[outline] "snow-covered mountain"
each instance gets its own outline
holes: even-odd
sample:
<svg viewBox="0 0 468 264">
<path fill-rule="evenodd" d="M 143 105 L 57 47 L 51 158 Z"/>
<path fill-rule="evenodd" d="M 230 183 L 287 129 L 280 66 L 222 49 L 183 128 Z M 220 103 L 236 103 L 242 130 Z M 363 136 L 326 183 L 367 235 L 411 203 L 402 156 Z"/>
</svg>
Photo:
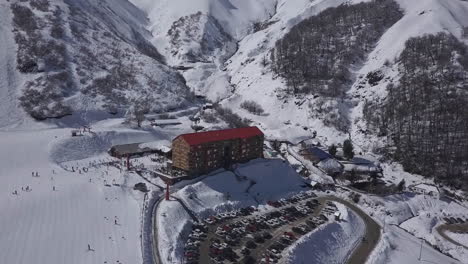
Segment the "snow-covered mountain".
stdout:
<svg viewBox="0 0 468 264">
<path fill-rule="evenodd" d="M 411 38 L 442 32 L 457 39 L 439 37 L 434 39 L 457 44 L 446 61 L 456 65 L 450 69 L 461 69 L 468 60 L 458 62 L 456 58 L 466 56 L 458 42 L 468 44 L 468 2 L 464 0 L 395 0 L 402 14 L 368 47 L 364 56 L 347 67 L 350 74 L 342 97 L 333 98 L 314 93 L 291 93 L 287 78 L 274 72 L 272 55 L 278 41 L 282 41 L 296 26 L 332 7 L 372 2 L 369 0 L 7 0 L 0 2 L 0 161 L 0 212 L 0 263 L 151 263 L 152 253 L 144 246 L 148 244 L 144 220 L 146 196 L 132 189 L 135 184 L 144 181 L 139 175 L 122 170 L 118 161 L 110 158 L 106 152 L 111 145 L 158 140 L 168 142 L 179 134 L 193 132 L 195 126 L 210 129 L 248 123 L 259 126 L 268 138 L 297 142 L 315 134 L 323 144 L 338 143 L 351 136 L 357 153 L 371 154 L 387 144 L 388 137 L 378 135 L 365 115 L 388 102 L 390 82 L 397 88 L 400 79 L 404 77 L 401 58 Z M 151 127 L 147 121 L 141 129 L 129 127 L 122 117 L 128 109 L 165 114 L 150 116 L 157 119 L 176 118 L 180 125 L 172 127 Z M 423 178 L 402 171 L 401 166 L 384 164 L 390 177 L 416 183 Z M 167 203 L 162 209 L 169 211 L 167 221 L 185 219 L 185 213 Z M 419 249 L 419 241 L 402 235 L 396 240 L 387 236 L 384 241 L 409 241 L 406 250 Z M 84 124 L 92 126 L 92 132 L 80 137 L 70 137 L 72 129 Z M 457 72 L 453 95 L 467 87 L 464 75 Z M 350 125 L 344 132 L 328 120 L 342 115 Z M 193 93 L 218 104 L 201 111 Z M 402 251 L 394 250 L 387 256 L 391 246 L 378 251 L 373 264 Z M 221 196 L 213 192 L 204 192 L 212 207 L 218 206 Z M 154 187 L 152 200 L 163 194 Z M 279 165 L 293 172 L 289 164 L 277 161 Z M 382 202 L 381 216 L 386 217 L 388 212 Z M 225 182 L 210 178 L 215 180 L 217 186 L 228 187 Z M 467 254 L 460 251 L 453 255 L 460 259 Z M 258 169 L 265 173 L 273 171 L 274 167 Z M 355 40 L 351 26 L 349 44 Z M 166 228 L 170 232 L 181 226 L 173 225 Z M 278 170 L 277 177 L 285 177 L 284 170 Z M 395 212 L 401 211 L 402 205 L 395 206 Z M 263 193 L 271 195 L 271 186 Z M 176 246 L 168 242 L 167 249 Z"/>
<path fill-rule="evenodd" d="M 22 109 L 37 120 L 72 114 L 87 123 L 101 113 L 123 114 L 130 105 L 144 105 L 145 111 L 160 112 L 186 104 L 190 94 L 181 75 L 166 65 L 164 59 L 150 41 L 153 35 L 146 29 L 149 22 L 143 12 L 126 0 L 110 1 L 85 0 L 71 1 L 67 0 L 19 1 L 2 2 L 2 58 L 2 73 L 10 73 L 2 78 L 1 87 L 2 93 L 10 92 L 3 98 L 10 109 L 18 108 L 18 99 Z"/>
<path fill-rule="evenodd" d="M 387 136 L 398 132 L 390 131 L 378 132 L 371 120 L 382 123 L 378 109 L 388 109 L 388 85 L 398 85 L 404 71 L 400 62 L 409 40 L 432 34 L 443 33 L 447 36 L 454 36 L 457 42 L 468 44 L 468 2 L 461 0 L 427 0 L 419 1 L 395 0 L 396 4 L 385 7 L 385 1 L 352 0 L 240 1 L 231 0 L 219 1 L 156 1 L 134 0 L 135 5 L 146 11 L 151 24 L 150 30 L 153 34 L 152 42 L 166 58 L 169 64 L 178 66 L 192 91 L 233 111 L 241 117 L 262 128 L 269 137 L 296 142 L 317 132 L 317 136 L 327 143 L 339 143 L 351 136 L 359 152 L 371 152 L 381 151 L 395 143 Z M 340 85 L 343 95 L 337 96 L 314 92 L 291 93 L 291 81 L 274 70 L 273 54 L 277 56 L 277 41 L 283 41 L 295 26 L 333 7 L 375 2 L 383 3 L 380 8 L 397 8 L 387 11 L 401 13 L 396 15 L 397 19 L 382 30 L 377 30 L 377 36 L 360 36 L 368 42 L 359 54 L 346 53 L 347 62 L 341 64 L 342 69 L 334 68 L 332 72 L 343 75 L 342 83 L 329 82 L 323 87 Z M 204 127 L 222 127 L 226 118 L 216 118 L 216 113 L 207 112 Z M 349 45 L 353 45 L 361 26 L 358 24 L 342 36 Z M 466 97 L 466 77 L 461 77 L 459 83 L 454 85 L 461 97 Z M 454 62 L 465 56 L 460 48 L 459 55 L 453 54 L 453 66 L 465 64 L 461 61 Z M 370 13 L 368 24 L 372 29 L 376 22 Z M 445 102 L 426 102 L 426 105 L 452 104 Z M 348 52 L 341 49 L 332 61 L 341 60 L 339 52 Z M 302 88 L 309 89 L 313 83 L 302 83 Z M 338 22 L 334 26 L 329 26 L 330 33 L 338 28 Z M 308 63 L 293 70 L 303 71 L 300 67 L 312 67 Z M 424 140 L 424 131 L 419 133 L 418 140 Z M 457 159 L 466 154 L 454 154 L 453 159 Z M 305 34 L 300 29 L 293 34 Z M 463 69 L 459 69 L 457 75 L 463 75 Z M 457 128 L 457 133 L 467 134 Z M 286 71 L 294 66 L 286 65 Z M 408 116 L 408 120 L 420 118 Z M 407 152 L 404 148 L 396 151 Z M 252 106 L 262 111 L 252 110 Z M 429 106 L 423 111 L 431 111 Z M 302 25 L 304 32 L 308 28 Z M 425 120 L 429 124 L 435 121 Z"/>
</svg>

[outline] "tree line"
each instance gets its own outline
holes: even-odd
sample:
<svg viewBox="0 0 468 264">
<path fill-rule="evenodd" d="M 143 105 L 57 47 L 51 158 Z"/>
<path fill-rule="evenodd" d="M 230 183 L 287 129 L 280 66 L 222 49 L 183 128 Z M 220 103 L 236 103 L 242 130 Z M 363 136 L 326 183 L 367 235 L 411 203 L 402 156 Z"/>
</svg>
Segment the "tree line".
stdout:
<svg viewBox="0 0 468 264">
<path fill-rule="evenodd" d="M 327 9 L 317 15 L 303 21 L 297 25 L 283 38 L 276 43 L 275 47 L 271 53 L 272 69 L 274 73 L 285 79 L 288 87 L 292 93 L 311 93 L 331 97 L 341 97 L 352 82 L 352 76 L 350 72 L 351 66 L 363 61 L 386 30 L 399 20 L 403 14 L 398 5 L 392 0 L 377 0 L 353 5 L 344 4 L 334 8 Z"/>
<path fill-rule="evenodd" d="M 397 60 L 401 78 L 397 84 L 391 84 L 387 87 L 388 95 L 383 106 L 374 106 L 370 103 L 364 108 L 364 115 L 370 124 L 376 126 L 381 134 L 388 137 L 390 145 L 396 148 L 390 154 L 402 163 L 407 171 L 433 177 L 437 180 L 468 190 L 468 107 L 468 47 L 451 35 L 440 33 L 409 39 L 406 43 L 405 48 Z"/>
</svg>

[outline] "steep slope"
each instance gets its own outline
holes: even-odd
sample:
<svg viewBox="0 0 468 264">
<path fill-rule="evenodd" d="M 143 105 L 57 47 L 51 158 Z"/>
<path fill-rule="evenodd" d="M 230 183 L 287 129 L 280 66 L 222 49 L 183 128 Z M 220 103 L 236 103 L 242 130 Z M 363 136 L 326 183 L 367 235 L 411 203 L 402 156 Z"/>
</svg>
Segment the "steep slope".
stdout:
<svg viewBox="0 0 468 264">
<path fill-rule="evenodd" d="M 354 84 L 349 85 L 346 99 L 338 104 L 319 104 L 313 96 L 307 95 L 290 96 L 284 93 L 287 87 L 286 81 L 273 75 L 270 66 L 270 52 L 276 43 L 297 24 L 307 18 L 315 15 L 328 8 L 345 3 L 354 4 L 368 1 L 343 1 L 335 0 L 309 1 L 280 1 L 277 4 L 275 15 L 261 23 L 260 30 L 247 35 L 238 43 L 238 50 L 226 63 L 225 74 L 229 82 L 207 89 L 207 94 L 223 94 L 228 98 L 222 101 L 222 105 L 229 107 L 242 116 L 250 119 L 265 130 L 271 136 L 294 141 L 311 135 L 312 130 L 318 130 L 318 136 L 329 142 L 341 141 L 348 136 L 322 121 L 324 115 L 336 115 L 335 111 L 346 112 L 350 123 L 349 131 L 358 148 L 368 152 L 378 148 L 382 140 L 369 140 L 366 123 L 362 118 L 363 106 L 366 101 L 375 101 L 386 96 L 386 87 L 390 80 L 395 80 L 399 74 L 396 68 L 387 63 L 395 60 L 402 52 L 408 39 L 412 37 L 439 32 L 448 32 L 461 40 L 463 28 L 468 25 L 467 8 L 467 1 L 427 0 L 418 2 L 402 0 L 396 1 L 405 15 L 388 29 L 359 65 L 355 65 L 350 71 L 356 80 Z M 264 114 L 260 115 L 253 114 L 239 106 L 246 100 L 255 100 L 264 110 Z M 378 69 L 382 70 L 383 78 L 376 83 L 369 84 L 366 75 Z"/>
<path fill-rule="evenodd" d="M 321 120 L 315 117 L 321 109 L 312 109 L 314 97 L 301 95 L 291 96 L 286 94 L 287 87 L 284 79 L 275 77 L 270 68 L 270 51 L 280 39 L 296 25 L 305 19 L 318 14 L 329 7 L 334 7 L 350 1 L 333 0 L 329 1 L 303 1 L 278 1 L 276 14 L 270 19 L 263 23 L 263 29 L 247 36 L 239 43 L 239 51 L 229 60 L 227 68 L 229 75 L 232 76 L 231 83 L 235 88 L 231 96 L 222 103 L 234 109 L 243 116 L 247 117 L 263 128 L 272 137 L 296 141 L 312 135 L 312 130 L 318 130 L 318 137 L 325 135 L 333 141 L 342 139 L 346 136 L 333 128 L 325 126 Z M 254 100 L 260 104 L 266 113 L 260 116 L 252 114 L 239 106 L 246 100 Z M 352 1 L 356 3 L 363 1 Z"/>
<path fill-rule="evenodd" d="M 0 123 L 0 127 L 10 126 L 11 125 L 19 122 L 23 119 L 24 115 L 21 111 L 18 100 L 17 90 L 18 84 L 18 75 L 15 70 L 16 66 L 16 61 L 14 51 L 15 47 L 13 34 L 11 31 L 11 15 L 9 7 L 9 3 L 1 1 L 0 6 L 0 101 Z"/>
<path fill-rule="evenodd" d="M 25 82 L 24 87 L 16 87 L 22 90 L 21 105 L 32 117 L 40 120 L 52 117 L 61 117 L 73 114 L 86 122 L 95 118 L 97 114 L 104 112 L 123 114 L 130 105 L 143 105 L 144 111 L 162 111 L 185 104 L 190 95 L 181 76 L 176 72 L 165 65 L 162 57 L 149 41 L 151 34 L 144 28 L 148 23 L 145 14 L 126 0 L 110 1 L 84 0 L 73 1 L 69 0 L 30 0 L 28 1 L 10 1 L 10 7 L 13 14 L 12 21 L 17 49 L 17 68 Z"/>
<path fill-rule="evenodd" d="M 198 95 L 204 96 L 213 101 L 217 101 L 227 96 L 231 92 L 230 77 L 223 70 L 225 61 L 236 52 L 237 42 L 248 34 L 254 31 L 256 25 L 268 19 L 274 14 L 276 1 L 264 0 L 249 1 L 235 0 L 205 0 L 192 2 L 183 0 L 132 0 L 137 6 L 146 11 L 151 22 L 150 31 L 154 34 L 153 42 L 158 49 L 166 58 L 169 64 L 183 69 L 182 73 L 187 81 L 187 85 Z"/>
</svg>

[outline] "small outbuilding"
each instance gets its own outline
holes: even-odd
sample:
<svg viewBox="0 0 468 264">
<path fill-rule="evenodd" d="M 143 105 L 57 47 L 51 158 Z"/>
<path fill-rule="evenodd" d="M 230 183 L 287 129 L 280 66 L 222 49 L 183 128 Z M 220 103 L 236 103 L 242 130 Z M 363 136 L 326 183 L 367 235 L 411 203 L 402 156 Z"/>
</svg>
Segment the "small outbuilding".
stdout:
<svg viewBox="0 0 468 264">
<path fill-rule="evenodd" d="M 307 147 L 309 148 L 302 149 L 299 153 L 307 159 L 311 161 L 315 164 L 328 159 L 333 159 L 333 155 L 332 157 L 330 154 L 323 150 L 317 147 Z"/>
<path fill-rule="evenodd" d="M 439 197 L 440 195 L 439 189 L 434 185 L 427 184 L 423 183 L 420 184 L 409 186 L 409 188 L 412 192 L 425 195 L 429 195 L 435 197 Z"/>
<path fill-rule="evenodd" d="M 332 158 L 328 158 L 328 159 L 323 160 L 318 163 L 317 166 L 329 175 L 330 175 L 334 176 L 339 175 L 344 171 L 344 167 L 341 163 L 336 160 Z"/>
<path fill-rule="evenodd" d="M 140 156 L 142 155 L 156 153 L 156 150 L 152 148 L 147 147 L 143 147 L 139 146 L 143 143 L 134 143 L 130 144 L 116 145 L 110 148 L 109 153 L 111 156 L 119 158 L 126 157 Z"/>
</svg>

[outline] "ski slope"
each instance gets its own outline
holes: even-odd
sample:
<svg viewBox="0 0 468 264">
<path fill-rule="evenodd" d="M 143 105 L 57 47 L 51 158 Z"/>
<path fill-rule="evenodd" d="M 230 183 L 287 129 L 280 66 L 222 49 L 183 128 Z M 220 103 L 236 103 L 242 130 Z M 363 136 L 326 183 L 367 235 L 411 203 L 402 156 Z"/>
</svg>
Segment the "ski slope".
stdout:
<svg viewBox="0 0 468 264">
<path fill-rule="evenodd" d="M 0 132 L 0 159 L 2 163 L 0 167 L 0 209 L 2 213 L 0 220 L 0 263 L 15 263 L 19 264 L 40 263 L 58 264 L 63 263 L 117 263 L 141 263 L 140 234 L 140 203 L 138 197 L 133 197 L 131 181 L 126 184 L 127 179 L 115 168 L 90 169 L 87 173 L 66 171 L 49 160 L 49 149 L 60 137 L 69 137 L 69 130 L 54 129 L 31 131 Z M 68 166 L 84 167 L 96 159 L 72 162 Z M 104 180 L 121 184 L 121 186 L 104 187 Z M 40 177 L 32 177 L 32 172 L 38 172 Z M 89 244 L 93 251 L 88 251 Z M 104 178 L 103 173 L 109 173 Z"/>
</svg>

